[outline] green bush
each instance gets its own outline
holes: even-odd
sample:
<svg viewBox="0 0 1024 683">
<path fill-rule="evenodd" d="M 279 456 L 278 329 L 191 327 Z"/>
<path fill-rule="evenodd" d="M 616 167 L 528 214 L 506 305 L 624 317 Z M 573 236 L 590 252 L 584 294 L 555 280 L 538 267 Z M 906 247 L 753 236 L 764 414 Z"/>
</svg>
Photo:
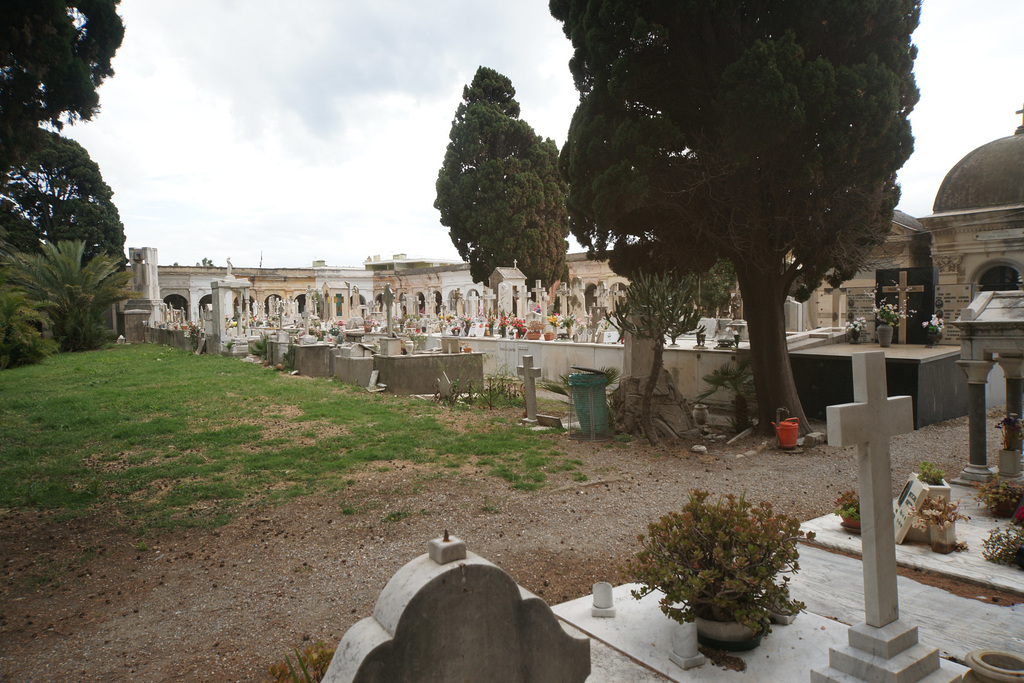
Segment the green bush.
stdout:
<svg viewBox="0 0 1024 683">
<path fill-rule="evenodd" d="M 0 274 L 0 370 L 38 363 L 56 350 L 56 344 L 51 340 L 43 339 L 40 329 L 47 317 L 39 310 L 40 305 L 29 300 L 25 293 L 19 290 L 4 286 L 3 277 Z"/>
<path fill-rule="evenodd" d="M 805 607 L 803 603 L 790 599 L 786 577 L 778 578 L 780 574 L 799 571 L 797 541 L 803 536 L 798 519 L 774 512 L 770 503 L 751 504 L 742 496 L 729 495 L 711 503 L 708 491 L 693 490 L 681 511 L 670 513 L 648 527 L 648 534 L 639 536 L 643 548 L 625 565 L 625 571 L 644 586 L 632 594 L 638 599 L 656 590 L 664 593 L 659 603 L 662 612 L 677 622 L 691 622 L 696 617 L 715 621 L 738 622 L 757 632 L 768 626 L 770 613 L 794 614 Z"/>
<path fill-rule="evenodd" d="M 1024 544 L 1024 526 L 1012 524 L 1011 525 L 994 528 L 983 542 L 983 555 L 984 559 L 1000 564 L 1011 566 L 1017 566 L 1017 552 Z"/>
</svg>

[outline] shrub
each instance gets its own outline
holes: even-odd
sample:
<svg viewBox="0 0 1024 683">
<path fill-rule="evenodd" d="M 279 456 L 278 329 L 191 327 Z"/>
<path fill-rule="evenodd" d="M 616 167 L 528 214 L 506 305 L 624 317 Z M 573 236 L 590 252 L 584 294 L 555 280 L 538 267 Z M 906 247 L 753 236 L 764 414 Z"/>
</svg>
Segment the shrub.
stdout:
<svg viewBox="0 0 1024 683">
<path fill-rule="evenodd" d="M 788 576 L 778 580 L 779 574 L 799 571 L 796 541 L 804 536 L 797 519 L 773 511 L 770 503 L 751 504 L 742 496 L 729 495 L 712 503 L 708 491 L 694 490 L 680 512 L 670 513 L 648 527 L 648 536 L 639 536 L 643 548 L 625 566 L 624 570 L 644 586 L 632 594 L 638 599 L 656 590 L 665 593 L 659 602 L 663 614 L 680 623 L 693 621 L 695 617 L 718 621 L 736 621 L 756 631 L 768 625 L 770 612 L 794 614 L 806 606 L 789 598 Z"/>
<path fill-rule="evenodd" d="M 300 654 L 297 649 L 293 649 L 296 659 L 295 666 L 287 654 L 283 662 L 279 662 L 268 667 L 268 671 L 272 678 L 270 683 L 319 683 L 326 673 L 334 654 L 334 650 L 327 647 L 322 641 L 318 641 L 313 645 L 307 648 Z"/>
<path fill-rule="evenodd" d="M 975 495 L 982 502 L 992 510 L 1001 504 L 1010 503 L 1017 505 L 1024 496 L 1024 486 L 1001 479 L 993 479 L 979 489 Z"/>
<path fill-rule="evenodd" d="M 834 502 L 836 506 L 834 513 L 845 519 L 856 521 L 861 520 L 860 511 L 860 505 L 859 496 L 857 492 L 852 489 L 841 494 Z"/>
<path fill-rule="evenodd" d="M 1024 545 L 1024 526 L 1016 525 L 1008 525 L 993 529 L 989 535 L 983 542 L 983 556 L 986 560 L 1005 565 L 1016 566 L 1018 552 Z"/>
<path fill-rule="evenodd" d="M 922 461 L 919 465 L 919 469 L 918 476 L 919 480 L 926 484 L 939 486 L 943 484 L 944 480 L 944 472 L 929 461 Z"/>
</svg>

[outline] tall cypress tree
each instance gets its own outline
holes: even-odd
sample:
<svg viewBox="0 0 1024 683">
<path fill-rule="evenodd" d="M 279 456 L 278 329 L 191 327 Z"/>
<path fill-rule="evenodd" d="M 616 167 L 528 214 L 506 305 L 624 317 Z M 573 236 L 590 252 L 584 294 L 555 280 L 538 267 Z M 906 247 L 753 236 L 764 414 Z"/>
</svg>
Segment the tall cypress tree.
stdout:
<svg viewBox="0 0 1024 683">
<path fill-rule="evenodd" d="M 564 269 L 567 246 L 568 220 L 565 208 L 566 186 L 558 172 L 558 148 L 552 139 L 541 139 L 526 122 L 519 118 L 520 108 L 510 79 L 492 69 L 480 67 L 470 85 L 464 88 L 463 99 L 456 112 L 445 157 L 436 182 L 437 197 L 434 205 L 441 213 L 441 223 L 449 228 L 451 238 L 461 257 L 469 262 L 474 282 L 485 282 L 495 267 L 512 265 L 514 259 L 529 282 L 538 279 L 550 284 L 560 278 Z"/>
<path fill-rule="evenodd" d="M 701 271 L 720 257 L 733 262 L 744 301 L 761 425 L 765 430 L 780 405 L 803 418 L 786 349 L 784 305 L 787 294 L 806 294 L 826 279 L 835 284 L 851 276 L 864 263 L 871 248 L 885 239 L 899 195 L 895 173 L 911 154 L 913 142 L 908 117 L 919 96 L 911 70 L 916 51 L 910 39 L 920 15 L 920 0 L 759 0 L 653 2 L 649 0 L 550 0 L 550 9 L 576 50 L 569 65 L 581 96 L 559 163 L 571 186 L 568 203 L 573 235 L 598 256 L 608 256 L 614 270 L 628 276 L 640 269 Z"/>
</svg>

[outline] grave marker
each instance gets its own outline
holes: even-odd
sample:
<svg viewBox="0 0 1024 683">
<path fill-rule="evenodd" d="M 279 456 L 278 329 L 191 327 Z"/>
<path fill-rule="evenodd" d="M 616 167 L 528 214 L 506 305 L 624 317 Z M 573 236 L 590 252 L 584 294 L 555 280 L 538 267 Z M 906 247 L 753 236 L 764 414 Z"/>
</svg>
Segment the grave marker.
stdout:
<svg viewBox="0 0 1024 683">
<path fill-rule="evenodd" d="M 830 446 L 858 446 L 858 456 L 866 623 L 850 627 L 848 645 L 830 648 L 828 667 L 822 670 L 811 670 L 811 683 L 844 683 L 848 681 L 882 681 L 951 683 L 962 680 L 959 675 L 942 669 L 937 650 L 918 643 L 917 627 L 910 627 L 899 619 L 893 507 L 891 497 L 891 463 L 889 455 L 889 440 L 894 435 L 913 431 L 913 408 L 910 396 L 887 397 L 884 351 L 852 354 L 855 403 L 829 406 L 827 410 L 828 440 Z"/>
<path fill-rule="evenodd" d="M 540 377 L 542 372 L 541 368 L 537 367 L 533 367 L 533 355 L 524 355 L 522 358 L 522 364 L 518 366 L 516 373 L 523 377 L 524 383 L 524 397 L 526 405 L 527 416 L 521 420 L 526 424 L 537 424 L 537 406 L 536 379 Z"/>
</svg>

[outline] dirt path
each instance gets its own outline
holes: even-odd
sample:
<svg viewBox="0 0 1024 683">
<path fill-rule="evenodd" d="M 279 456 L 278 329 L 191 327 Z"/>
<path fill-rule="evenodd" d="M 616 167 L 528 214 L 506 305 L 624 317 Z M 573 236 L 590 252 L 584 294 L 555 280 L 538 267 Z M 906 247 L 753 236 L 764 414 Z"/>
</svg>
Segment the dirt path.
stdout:
<svg viewBox="0 0 1024 683">
<path fill-rule="evenodd" d="M 691 454 L 687 443 L 656 450 L 639 443 L 581 444 L 547 436 L 584 463 L 585 482 L 574 481 L 571 473 L 552 473 L 545 489 L 531 494 L 510 489 L 507 483 L 475 468 L 450 471 L 399 463 L 377 463 L 340 496 L 313 495 L 280 506 L 244 509 L 234 522 L 217 530 L 188 530 L 141 540 L 100 515 L 68 521 L 47 513 L 0 511 L 0 557 L 3 564 L 0 609 L 0 681 L 267 681 L 267 666 L 316 639 L 334 646 L 350 625 L 370 614 L 381 588 L 399 567 L 426 550 L 426 541 L 447 528 L 466 540 L 470 549 L 503 567 L 516 581 L 553 604 L 587 594 L 596 580 L 622 581 L 617 568 L 637 548 L 636 535 L 663 513 L 679 507 L 692 487 L 747 494 L 805 520 L 830 511 L 837 492 L 854 487 L 857 472 L 851 453 L 823 446 L 792 454 L 776 451 L 755 438 L 729 446 L 714 441 L 707 456 Z M 894 480 L 902 482 L 925 454 L 948 471 L 957 471 L 957 453 L 966 453 L 966 420 L 956 420 L 898 438 L 893 445 Z M 966 591 L 973 598 L 981 591 L 972 585 Z"/>
</svg>

